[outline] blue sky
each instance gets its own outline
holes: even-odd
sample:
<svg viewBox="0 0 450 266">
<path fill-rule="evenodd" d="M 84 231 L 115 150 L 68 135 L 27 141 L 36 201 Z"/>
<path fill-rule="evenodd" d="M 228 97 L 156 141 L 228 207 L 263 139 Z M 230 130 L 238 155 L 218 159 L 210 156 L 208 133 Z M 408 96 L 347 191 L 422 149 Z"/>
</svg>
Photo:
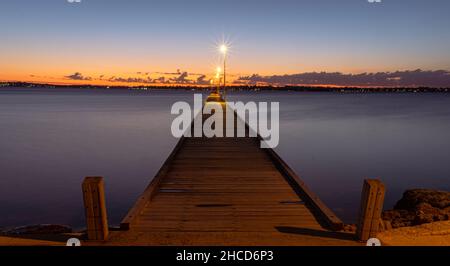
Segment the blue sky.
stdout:
<svg viewBox="0 0 450 266">
<path fill-rule="evenodd" d="M 366 0 L 257 0 L 225 1 L 207 0 L 180 1 L 106 0 L 83 0 L 79 3 L 70 3 L 66 0 L 1 0 L 0 33 L 2 40 L 0 47 L 0 57 L 5 58 L 0 64 L 0 72 L 13 76 L 34 74 L 39 75 L 60 75 L 64 72 L 80 72 L 94 75 L 143 71 L 173 71 L 180 69 L 192 72 L 208 73 L 218 62 L 215 45 L 223 36 L 233 44 L 229 60 L 233 74 L 290 74 L 313 71 L 338 71 L 349 73 L 404 70 L 421 68 L 429 70 L 450 69 L 450 0 L 384 0 L 380 3 L 370 3 Z"/>
</svg>

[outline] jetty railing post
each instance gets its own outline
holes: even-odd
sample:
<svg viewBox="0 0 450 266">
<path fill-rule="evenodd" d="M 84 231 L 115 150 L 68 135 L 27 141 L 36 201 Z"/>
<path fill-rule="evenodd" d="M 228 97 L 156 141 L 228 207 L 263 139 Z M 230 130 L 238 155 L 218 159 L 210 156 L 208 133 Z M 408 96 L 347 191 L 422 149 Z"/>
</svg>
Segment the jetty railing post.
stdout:
<svg viewBox="0 0 450 266">
<path fill-rule="evenodd" d="M 108 239 L 109 232 L 107 219 L 107 215 L 105 201 L 104 184 L 103 177 L 86 177 L 83 182 L 82 187 L 85 212 L 87 227 L 87 232 L 88 240 L 104 241 Z"/>
<path fill-rule="evenodd" d="M 357 228 L 357 237 L 362 241 L 366 241 L 370 238 L 375 237 L 379 230 L 382 210 L 383 208 L 385 192 L 385 187 L 383 183 L 379 180 L 373 179 L 366 179 L 364 181 L 361 199 L 360 215 Z"/>
</svg>

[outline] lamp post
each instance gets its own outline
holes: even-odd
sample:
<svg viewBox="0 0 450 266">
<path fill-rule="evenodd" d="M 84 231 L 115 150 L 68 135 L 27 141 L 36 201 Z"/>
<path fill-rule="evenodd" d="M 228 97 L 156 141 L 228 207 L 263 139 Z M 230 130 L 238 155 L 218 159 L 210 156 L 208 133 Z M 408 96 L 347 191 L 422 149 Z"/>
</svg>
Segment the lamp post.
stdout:
<svg viewBox="0 0 450 266">
<path fill-rule="evenodd" d="M 216 92 L 219 96 L 220 92 L 221 76 L 221 71 L 222 71 L 220 67 L 217 67 L 216 69 L 216 73 L 217 85 Z"/>
<path fill-rule="evenodd" d="M 211 93 L 214 89 L 215 83 L 214 81 L 214 78 L 210 79 L 210 87 Z"/>
<path fill-rule="evenodd" d="M 228 47 L 226 44 L 222 44 L 219 48 L 220 51 L 223 55 L 223 81 L 224 91 L 225 93 L 226 83 L 226 61 L 227 57 Z"/>
</svg>

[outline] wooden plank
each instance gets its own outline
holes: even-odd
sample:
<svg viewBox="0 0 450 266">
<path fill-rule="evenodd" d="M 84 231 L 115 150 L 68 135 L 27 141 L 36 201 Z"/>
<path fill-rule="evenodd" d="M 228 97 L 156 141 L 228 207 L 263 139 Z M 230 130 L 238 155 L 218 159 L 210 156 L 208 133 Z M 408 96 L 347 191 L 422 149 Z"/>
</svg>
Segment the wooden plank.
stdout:
<svg viewBox="0 0 450 266">
<path fill-rule="evenodd" d="M 382 212 L 383 207 L 384 203 L 385 191 L 385 187 L 383 183 L 379 180 L 376 180 L 377 184 L 378 182 L 377 189 L 375 203 L 372 217 L 371 226 L 369 237 L 375 237 L 379 230 Z"/>
<path fill-rule="evenodd" d="M 107 215 L 105 202 L 103 177 L 86 177 L 82 184 L 83 196 L 85 212 L 87 226 L 87 230 L 88 240 L 103 241 L 108 239 L 109 231 L 107 219 Z"/>
<path fill-rule="evenodd" d="M 271 156 L 274 162 L 278 167 L 281 173 L 283 173 L 288 180 L 301 197 L 305 197 L 305 200 L 309 201 L 315 208 L 320 214 L 331 229 L 337 231 L 343 229 L 343 222 L 339 219 L 337 215 L 328 208 L 313 191 L 309 189 L 306 185 L 298 176 L 276 153 L 273 149 L 265 149 L 267 153 Z"/>
<path fill-rule="evenodd" d="M 306 186 L 289 166 L 271 149 L 260 149 L 260 138 L 182 138 L 178 143 L 150 184 L 123 220 L 121 226 L 120 239 L 134 239 L 135 243 L 153 236 L 157 239 L 164 239 L 163 233 L 199 232 L 202 239 L 208 239 L 222 243 L 220 238 L 212 239 L 209 233 L 259 232 L 267 237 L 276 233 L 277 237 L 289 239 L 292 235 L 278 232 L 278 227 L 296 228 L 325 231 L 324 224 L 333 229 L 339 229 L 342 223 Z"/>
<path fill-rule="evenodd" d="M 173 150 L 160 169 L 149 185 L 133 206 L 126 215 L 122 221 L 120 225 L 121 229 L 125 230 L 129 229 L 132 222 L 140 213 L 141 209 L 149 202 L 156 191 L 163 177 L 166 175 L 171 163 L 183 144 L 185 139 L 184 137 L 181 137 L 179 141 Z"/>
<path fill-rule="evenodd" d="M 357 234 L 358 238 L 362 241 L 367 241 L 371 237 L 375 237 L 379 230 L 382 208 L 383 208 L 385 189 L 384 184 L 380 180 L 372 179 L 366 179 L 364 181 L 361 198 L 361 202 L 359 219 L 357 229 Z"/>
</svg>

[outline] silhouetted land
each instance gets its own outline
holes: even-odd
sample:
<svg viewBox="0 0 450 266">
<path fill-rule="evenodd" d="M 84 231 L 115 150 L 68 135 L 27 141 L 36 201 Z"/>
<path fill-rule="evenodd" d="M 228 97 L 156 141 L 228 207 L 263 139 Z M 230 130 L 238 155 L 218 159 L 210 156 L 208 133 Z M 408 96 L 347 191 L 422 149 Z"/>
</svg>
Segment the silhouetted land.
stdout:
<svg viewBox="0 0 450 266">
<path fill-rule="evenodd" d="M 310 92 L 329 92 L 352 93 L 415 93 L 422 92 L 445 93 L 450 92 L 450 87 L 442 88 L 420 87 L 349 87 L 299 86 L 256 86 L 238 85 L 240 86 L 231 85 L 226 87 L 228 91 L 287 91 Z M 0 87 L 35 88 L 47 88 L 70 89 L 77 89 L 81 88 L 86 89 L 104 89 L 117 90 L 121 89 L 134 90 L 142 90 L 171 89 L 192 90 L 205 91 L 213 89 L 208 86 L 175 85 L 166 86 L 168 85 L 160 86 L 156 85 L 148 86 L 119 86 L 85 85 L 61 85 L 36 83 L 20 82 L 1 82 Z"/>
</svg>

